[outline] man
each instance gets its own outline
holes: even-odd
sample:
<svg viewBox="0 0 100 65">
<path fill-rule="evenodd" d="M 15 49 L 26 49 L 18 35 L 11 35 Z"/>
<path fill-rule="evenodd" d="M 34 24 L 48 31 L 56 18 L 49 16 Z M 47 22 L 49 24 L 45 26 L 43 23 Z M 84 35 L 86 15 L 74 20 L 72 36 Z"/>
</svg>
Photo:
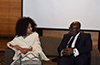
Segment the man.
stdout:
<svg viewBox="0 0 100 65">
<path fill-rule="evenodd" d="M 73 22 L 72 22 L 69 28 L 69 33 L 64 35 L 63 39 L 61 43 L 58 48 L 59 58 L 58 56 L 59 60 L 57 61 L 58 65 L 89 65 L 90 57 L 91 57 L 90 53 L 92 49 L 92 44 L 91 35 L 88 33 L 84 33 L 80 32 L 80 28 L 81 26 L 80 22 L 77 21 Z M 52 60 L 55 61 L 55 59 Z M 73 42 L 72 40 L 73 38 Z"/>
</svg>

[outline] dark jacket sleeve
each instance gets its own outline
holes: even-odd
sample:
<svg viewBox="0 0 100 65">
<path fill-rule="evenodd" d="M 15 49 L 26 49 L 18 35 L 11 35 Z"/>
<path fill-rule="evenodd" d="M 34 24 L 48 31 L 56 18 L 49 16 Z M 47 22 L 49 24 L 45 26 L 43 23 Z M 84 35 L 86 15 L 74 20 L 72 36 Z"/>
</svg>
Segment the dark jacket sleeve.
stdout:
<svg viewBox="0 0 100 65">
<path fill-rule="evenodd" d="M 91 35 L 89 34 L 85 34 L 80 41 L 80 44 L 82 44 L 82 46 L 78 47 L 77 48 L 79 52 L 79 54 L 81 54 L 90 53 L 90 52 L 92 49 L 92 44 Z"/>
<path fill-rule="evenodd" d="M 57 49 L 60 56 L 61 51 L 65 48 L 66 48 L 66 41 L 67 35 L 66 33 L 63 37 L 62 41 L 61 42 L 61 43 Z"/>
</svg>

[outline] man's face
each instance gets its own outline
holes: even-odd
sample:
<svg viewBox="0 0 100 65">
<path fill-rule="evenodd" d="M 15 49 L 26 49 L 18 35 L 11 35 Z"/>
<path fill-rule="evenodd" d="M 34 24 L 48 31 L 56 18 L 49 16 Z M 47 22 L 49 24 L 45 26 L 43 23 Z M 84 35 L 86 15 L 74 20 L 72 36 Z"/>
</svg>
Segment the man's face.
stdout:
<svg viewBox="0 0 100 65">
<path fill-rule="evenodd" d="M 78 24 L 72 24 L 69 29 L 69 34 L 75 36 L 80 30 L 80 29 Z"/>
</svg>

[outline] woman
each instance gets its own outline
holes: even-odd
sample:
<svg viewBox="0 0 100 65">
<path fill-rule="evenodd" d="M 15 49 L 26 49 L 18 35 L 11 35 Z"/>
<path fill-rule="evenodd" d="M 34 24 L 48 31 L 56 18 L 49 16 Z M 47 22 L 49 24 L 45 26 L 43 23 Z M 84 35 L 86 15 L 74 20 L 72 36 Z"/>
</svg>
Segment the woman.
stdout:
<svg viewBox="0 0 100 65">
<path fill-rule="evenodd" d="M 33 19 L 32 21 L 32 19 L 28 17 L 24 17 L 24 18 L 19 19 L 16 25 L 16 34 L 15 38 L 11 41 L 7 43 L 7 46 L 15 51 L 15 54 L 13 58 L 14 62 L 10 65 L 19 65 L 21 63 L 23 65 L 31 65 L 35 63 L 32 61 L 36 60 L 41 60 L 39 58 L 41 57 L 42 60 L 44 60 L 48 61 L 49 60 L 42 51 L 42 49 L 40 45 L 40 42 L 38 37 L 38 33 L 36 31 L 36 25 L 34 21 Z M 22 56 L 21 61 L 22 62 L 19 62 L 20 58 L 20 56 Z M 31 61 L 29 61 L 30 59 Z M 37 63 L 39 63 L 38 61 Z"/>
</svg>

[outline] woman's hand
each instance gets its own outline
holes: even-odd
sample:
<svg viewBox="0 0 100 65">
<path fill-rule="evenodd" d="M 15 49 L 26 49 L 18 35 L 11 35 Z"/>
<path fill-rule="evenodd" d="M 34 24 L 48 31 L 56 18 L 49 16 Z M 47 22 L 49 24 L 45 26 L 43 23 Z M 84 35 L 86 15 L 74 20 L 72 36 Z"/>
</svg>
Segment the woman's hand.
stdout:
<svg viewBox="0 0 100 65">
<path fill-rule="evenodd" d="M 31 46 L 28 48 L 22 48 L 21 52 L 24 54 L 25 54 L 30 51 L 32 51 L 33 48 Z"/>
<path fill-rule="evenodd" d="M 23 48 L 19 51 L 22 51 L 20 52 L 24 54 L 28 53 L 29 49 L 27 48 Z"/>
<path fill-rule="evenodd" d="M 30 46 L 29 49 L 29 51 L 32 51 L 33 47 Z"/>
</svg>

